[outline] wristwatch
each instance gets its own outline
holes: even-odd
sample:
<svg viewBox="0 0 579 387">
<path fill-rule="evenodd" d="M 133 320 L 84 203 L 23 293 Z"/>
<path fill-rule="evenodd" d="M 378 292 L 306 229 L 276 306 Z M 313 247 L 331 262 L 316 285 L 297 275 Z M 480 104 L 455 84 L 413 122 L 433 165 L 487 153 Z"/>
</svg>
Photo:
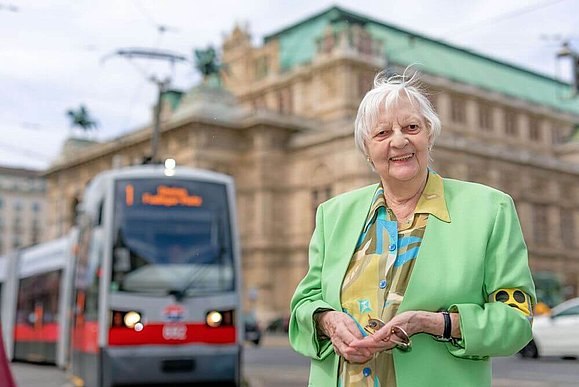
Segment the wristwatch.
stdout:
<svg viewBox="0 0 579 387">
<path fill-rule="evenodd" d="M 453 341 L 453 339 L 451 335 L 452 329 L 452 325 L 450 315 L 447 311 L 443 311 L 440 313 L 442 313 L 444 320 L 444 328 L 443 335 L 441 336 L 434 336 L 434 340 L 445 342 L 449 342 Z"/>
</svg>

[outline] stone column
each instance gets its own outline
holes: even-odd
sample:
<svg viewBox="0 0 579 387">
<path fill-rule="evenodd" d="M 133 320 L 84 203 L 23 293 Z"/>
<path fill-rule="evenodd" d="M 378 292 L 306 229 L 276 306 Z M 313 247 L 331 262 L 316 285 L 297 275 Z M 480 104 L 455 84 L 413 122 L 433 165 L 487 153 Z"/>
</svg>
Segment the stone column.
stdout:
<svg viewBox="0 0 579 387">
<path fill-rule="evenodd" d="M 465 129 L 465 134 L 470 134 L 475 133 L 479 131 L 478 108 L 478 102 L 470 97 L 465 100 L 465 112 L 466 118 Z"/>
<path fill-rule="evenodd" d="M 448 123 L 450 122 L 451 112 L 451 100 L 449 94 L 442 92 L 437 95 L 437 111 L 442 122 L 443 130 L 448 127 Z"/>
</svg>

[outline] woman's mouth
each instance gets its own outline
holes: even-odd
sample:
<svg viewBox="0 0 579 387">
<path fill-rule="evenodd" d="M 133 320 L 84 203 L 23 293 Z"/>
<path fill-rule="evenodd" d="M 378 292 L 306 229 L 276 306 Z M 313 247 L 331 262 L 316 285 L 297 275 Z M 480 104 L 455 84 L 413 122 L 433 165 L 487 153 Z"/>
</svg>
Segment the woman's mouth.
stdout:
<svg viewBox="0 0 579 387">
<path fill-rule="evenodd" d="M 406 161 L 410 159 L 414 156 L 414 153 L 409 153 L 411 154 L 407 154 L 399 156 L 389 158 L 390 161 L 397 162 L 402 162 Z"/>
</svg>

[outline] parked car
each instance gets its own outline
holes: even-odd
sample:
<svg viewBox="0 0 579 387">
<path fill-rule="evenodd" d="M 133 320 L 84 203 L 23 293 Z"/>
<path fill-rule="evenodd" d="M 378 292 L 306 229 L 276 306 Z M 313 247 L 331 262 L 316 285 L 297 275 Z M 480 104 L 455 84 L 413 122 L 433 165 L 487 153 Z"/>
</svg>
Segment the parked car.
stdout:
<svg viewBox="0 0 579 387">
<path fill-rule="evenodd" d="M 288 333 L 289 329 L 289 316 L 282 316 L 284 317 L 279 317 L 273 320 L 268 324 L 267 328 L 267 332 L 274 333 Z"/>
<path fill-rule="evenodd" d="M 570 357 L 575 358 L 579 357 L 579 297 L 564 302 L 552 309 L 550 315 L 542 315 L 534 317 L 533 326 L 533 340 L 524 348 L 520 352 L 523 357 L 534 358 L 541 356 L 549 356 Z"/>
<path fill-rule="evenodd" d="M 262 333 L 256 317 L 254 313 L 248 313 L 244 315 L 245 340 L 251 342 L 255 345 L 259 345 L 262 337 Z"/>
</svg>

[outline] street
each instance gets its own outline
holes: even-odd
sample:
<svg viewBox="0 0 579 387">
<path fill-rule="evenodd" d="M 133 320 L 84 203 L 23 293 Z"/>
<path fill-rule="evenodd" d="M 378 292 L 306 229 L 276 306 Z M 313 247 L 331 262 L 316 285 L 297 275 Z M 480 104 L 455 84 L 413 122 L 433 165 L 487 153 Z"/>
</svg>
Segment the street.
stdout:
<svg viewBox="0 0 579 387">
<path fill-rule="evenodd" d="M 249 387 L 294 387 L 307 385 L 308 371 L 308 360 L 294 352 L 287 344 L 287 339 L 280 337 L 266 337 L 262 346 L 256 347 L 252 345 L 246 346 L 244 356 L 244 375 Z M 547 357 L 536 360 L 523 359 L 518 356 L 504 358 L 494 358 L 493 363 L 493 387 L 570 387 L 579 385 L 579 361 Z M 32 365 L 15 362 L 12 366 L 18 385 L 24 387 L 70 387 L 64 372 L 54 367 Z"/>
</svg>

